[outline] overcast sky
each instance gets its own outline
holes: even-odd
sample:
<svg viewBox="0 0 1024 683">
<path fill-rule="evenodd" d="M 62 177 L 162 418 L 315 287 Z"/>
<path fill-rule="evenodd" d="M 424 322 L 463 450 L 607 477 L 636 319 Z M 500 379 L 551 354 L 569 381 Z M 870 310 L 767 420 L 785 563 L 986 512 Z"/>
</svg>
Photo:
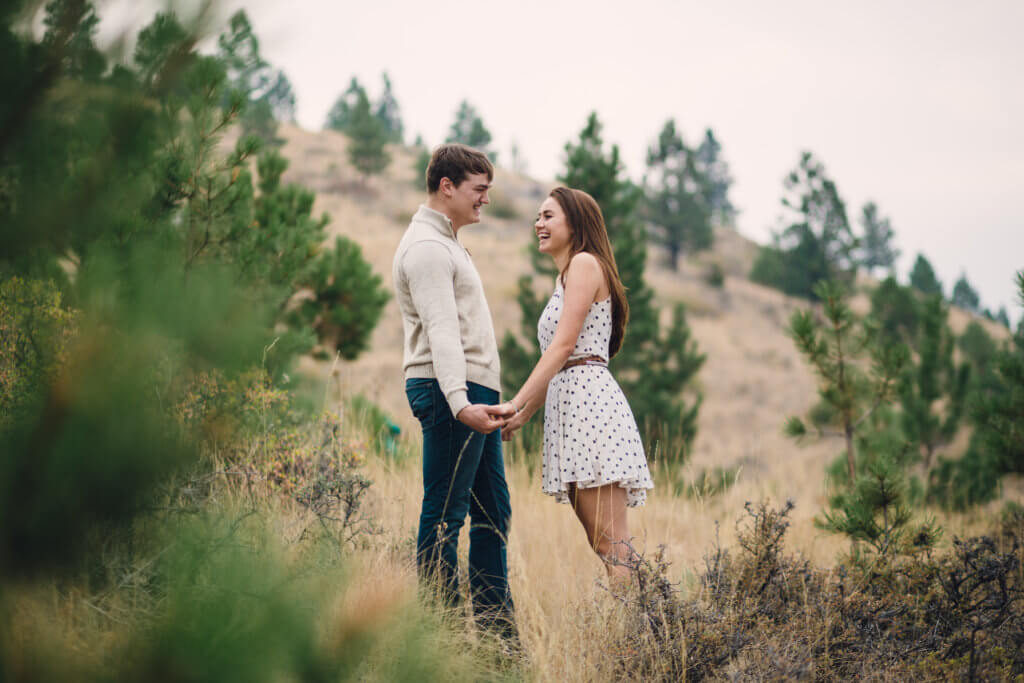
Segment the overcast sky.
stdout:
<svg viewBox="0 0 1024 683">
<path fill-rule="evenodd" d="M 230 0 L 219 7 L 224 16 L 240 5 L 248 10 L 266 59 L 287 74 L 297 93 L 299 124 L 319 130 L 329 109 L 354 74 L 376 98 L 383 70 L 389 72 L 410 141 L 418 132 L 431 145 L 442 142 L 462 98 L 477 106 L 505 161 L 516 142 L 532 176 L 552 180 L 564 166 L 564 144 L 578 134 L 591 110 L 599 112 L 607 142 L 620 145 L 629 175 L 640 179 L 645 151 L 665 121 L 672 117 L 687 140 L 694 144 L 707 126 L 714 129 L 735 179 L 732 194 L 741 233 L 765 243 L 777 226 L 783 178 L 806 148 L 820 158 L 838 186 L 853 219 L 867 200 L 875 200 L 895 228 L 904 276 L 920 250 L 932 261 L 947 293 L 963 271 L 993 311 L 1005 305 L 1015 321 L 1021 313 L 1014 296 L 1013 274 L 1024 266 L 1024 28 L 1024 2 L 922 0 L 838 2 L 703 2 L 660 0 L 562 2 L 558 0 L 472 3 L 381 0 L 355 3 L 332 0 Z"/>
</svg>

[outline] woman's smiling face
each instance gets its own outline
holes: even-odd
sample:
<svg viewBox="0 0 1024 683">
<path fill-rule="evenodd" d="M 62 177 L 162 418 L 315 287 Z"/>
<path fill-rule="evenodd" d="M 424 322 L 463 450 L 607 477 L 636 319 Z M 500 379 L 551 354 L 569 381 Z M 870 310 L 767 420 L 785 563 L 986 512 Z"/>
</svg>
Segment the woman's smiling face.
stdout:
<svg viewBox="0 0 1024 683">
<path fill-rule="evenodd" d="M 570 248 L 572 233 L 564 212 L 557 200 L 549 196 L 541 205 L 535 225 L 535 232 L 538 239 L 538 250 L 554 257 Z"/>
</svg>

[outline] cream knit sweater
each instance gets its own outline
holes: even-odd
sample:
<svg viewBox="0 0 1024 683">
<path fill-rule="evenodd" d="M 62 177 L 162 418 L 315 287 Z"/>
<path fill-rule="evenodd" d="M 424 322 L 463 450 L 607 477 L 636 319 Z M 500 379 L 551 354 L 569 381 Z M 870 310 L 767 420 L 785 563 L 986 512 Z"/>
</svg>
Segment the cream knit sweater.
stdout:
<svg viewBox="0 0 1024 683">
<path fill-rule="evenodd" d="M 500 366 L 492 319 L 485 297 L 481 280 L 468 252 L 457 239 L 451 222 L 445 215 L 421 205 L 398 246 L 393 263 L 393 280 L 403 321 L 404 335 L 404 370 L 406 378 L 436 378 L 454 416 L 468 404 L 467 380 L 500 392 Z"/>
</svg>

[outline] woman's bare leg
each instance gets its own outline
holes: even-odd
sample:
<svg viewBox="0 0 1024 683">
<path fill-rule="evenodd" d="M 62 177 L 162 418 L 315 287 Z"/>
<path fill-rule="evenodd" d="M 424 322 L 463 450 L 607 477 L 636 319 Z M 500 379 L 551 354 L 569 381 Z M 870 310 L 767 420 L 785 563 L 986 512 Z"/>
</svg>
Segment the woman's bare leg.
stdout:
<svg viewBox="0 0 1024 683">
<path fill-rule="evenodd" d="M 628 578 L 631 572 L 628 562 L 631 556 L 627 516 L 627 491 L 615 483 L 595 488 L 579 488 L 574 484 L 570 484 L 569 496 L 574 510 L 584 528 L 591 546 L 604 563 L 610 578 Z"/>
</svg>

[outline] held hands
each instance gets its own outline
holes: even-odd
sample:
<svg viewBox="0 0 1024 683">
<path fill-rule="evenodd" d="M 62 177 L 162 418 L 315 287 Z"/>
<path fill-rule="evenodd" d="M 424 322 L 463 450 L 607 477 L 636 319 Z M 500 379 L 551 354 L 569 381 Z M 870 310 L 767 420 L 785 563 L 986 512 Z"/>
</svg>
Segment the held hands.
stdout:
<svg viewBox="0 0 1024 683">
<path fill-rule="evenodd" d="M 486 434 L 505 426 L 506 422 L 503 418 L 503 411 L 500 410 L 502 406 L 494 406 L 482 404 L 472 404 L 460 410 L 455 418 L 475 431 Z"/>
<path fill-rule="evenodd" d="M 510 441 L 515 433 L 517 431 L 528 421 L 529 415 L 524 411 L 520 411 L 510 418 L 506 422 L 502 429 L 502 441 Z"/>
<path fill-rule="evenodd" d="M 517 430 L 528 421 L 528 416 L 525 411 L 517 411 L 516 406 L 509 401 L 498 405 L 472 404 L 459 411 L 457 419 L 475 431 L 488 434 L 499 428 L 503 430 L 502 437 L 507 442 Z"/>
<path fill-rule="evenodd" d="M 502 430 L 502 441 L 509 441 L 518 429 L 529 420 L 529 414 L 524 410 L 519 410 L 511 400 L 494 407 L 498 414 L 502 416 L 505 420 Z"/>
</svg>

